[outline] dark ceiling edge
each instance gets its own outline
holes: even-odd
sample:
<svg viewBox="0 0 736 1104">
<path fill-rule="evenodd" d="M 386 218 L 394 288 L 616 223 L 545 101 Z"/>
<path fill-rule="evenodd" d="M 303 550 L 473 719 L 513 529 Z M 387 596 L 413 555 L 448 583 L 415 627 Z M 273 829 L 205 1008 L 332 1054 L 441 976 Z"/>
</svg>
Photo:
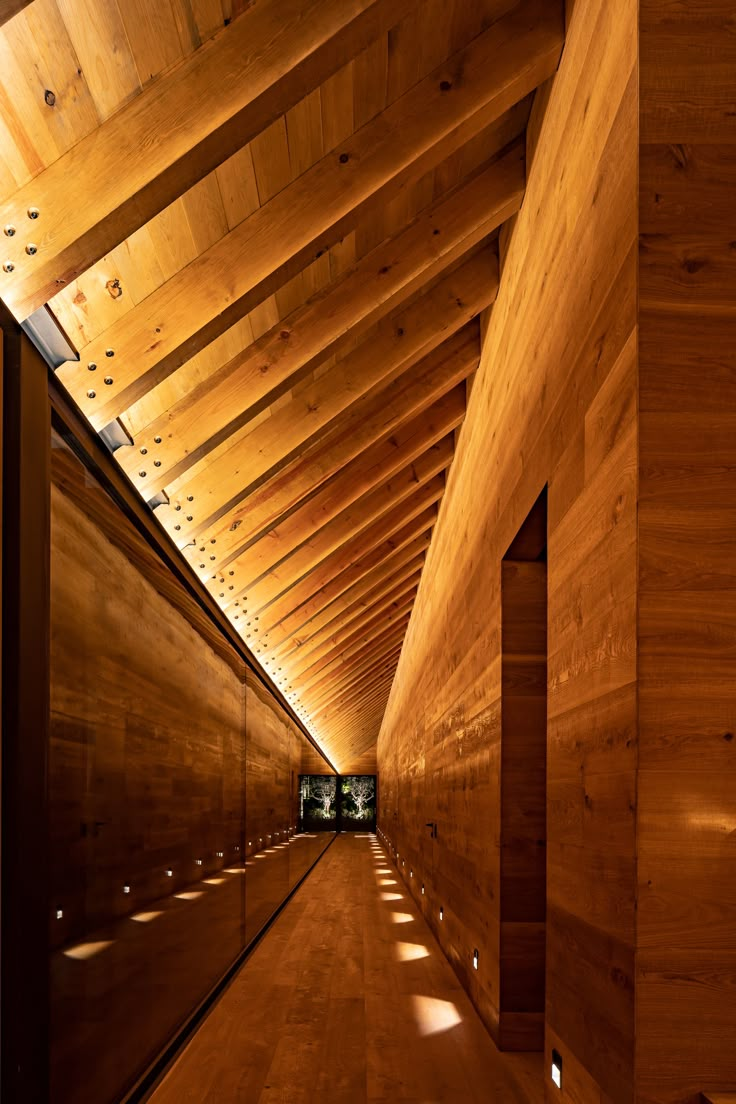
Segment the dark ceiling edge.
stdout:
<svg viewBox="0 0 736 1104">
<path fill-rule="evenodd" d="M 185 588 L 221 634 L 240 656 L 246 665 L 273 696 L 289 717 L 335 774 L 340 773 L 294 711 L 282 692 L 262 669 L 182 555 L 162 525 L 142 500 L 128 478 L 89 424 L 76 403 L 49 368 L 49 394 L 52 410 L 52 423 L 84 464 L 91 470 L 102 486 L 163 562 Z M 0 318 L 21 329 L 4 306 L 0 303 Z"/>
</svg>

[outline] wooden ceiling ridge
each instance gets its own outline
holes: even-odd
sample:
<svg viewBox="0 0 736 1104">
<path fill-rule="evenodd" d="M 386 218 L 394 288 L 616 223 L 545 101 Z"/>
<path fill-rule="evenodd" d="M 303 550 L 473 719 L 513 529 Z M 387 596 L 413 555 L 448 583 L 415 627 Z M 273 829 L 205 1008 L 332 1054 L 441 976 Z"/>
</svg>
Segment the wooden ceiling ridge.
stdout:
<svg viewBox="0 0 736 1104">
<path fill-rule="evenodd" d="M 153 386 L 272 294 L 288 279 L 355 227 L 363 213 L 385 202 L 410 181 L 418 179 L 512 107 L 554 73 L 563 42 L 557 6 L 529 0 L 503 17 L 277 194 L 81 350 L 81 362 L 63 365 L 59 373 L 97 430 L 104 427 Z M 108 349 L 116 355 L 112 384 L 88 398 L 87 363 L 104 364 Z"/>
</svg>

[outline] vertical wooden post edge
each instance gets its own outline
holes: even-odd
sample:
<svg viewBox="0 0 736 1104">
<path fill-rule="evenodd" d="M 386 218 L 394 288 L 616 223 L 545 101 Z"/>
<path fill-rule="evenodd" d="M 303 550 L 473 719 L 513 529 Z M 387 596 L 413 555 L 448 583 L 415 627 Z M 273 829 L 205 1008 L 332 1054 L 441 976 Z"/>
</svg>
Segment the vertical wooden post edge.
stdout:
<svg viewBox="0 0 736 1104">
<path fill-rule="evenodd" d="M 50 414 L 47 366 L 4 307 L 0 306 L 3 349 L 2 491 L 3 501 L 2 554 L 2 723 L 0 872 L 2 876 L 0 911 L 0 1090 L 4 1104 L 47 1104 L 49 1097 L 49 854 L 47 776 L 49 729 L 50 482 Z"/>
</svg>

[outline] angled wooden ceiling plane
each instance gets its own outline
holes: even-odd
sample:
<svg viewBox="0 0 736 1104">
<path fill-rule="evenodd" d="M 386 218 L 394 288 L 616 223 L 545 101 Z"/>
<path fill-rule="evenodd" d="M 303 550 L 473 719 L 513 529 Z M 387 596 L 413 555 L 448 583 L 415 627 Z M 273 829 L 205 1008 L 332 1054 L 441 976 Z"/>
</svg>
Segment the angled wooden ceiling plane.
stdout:
<svg viewBox="0 0 736 1104">
<path fill-rule="evenodd" d="M 0 225 L 6 228 L 0 296 L 21 322 L 46 304 L 80 355 L 60 366 L 58 376 L 97 432 L 116 423 L 117 462 L 260 663 L 334 762 L 369 768 L 453 459 L 459 448 L 472 376 L 481 361 L 481 313 L 492 310 L 499 286 L 498 238 L 523 203 L 526 178 L 526 126 L 534 92 L 555 73 L 563 45 L 562 0 L 259 0 L 223 26 L 197 26 L 188 45 L 167 40 L 163 22 L 157 66 L 141 37 L 106 41 L 103 33 L 78 65 L 73 14 L 64 14 L 70 45 L 54 62 L 76 94 L 56 98 L 55 114 L 41 119 L 32 103 L 4 123 L 12 146 L 7 179 L 0 175 Z M 33 1 L 0 0 L 0 31 L 33 42 Z M 126 50 L 127 82 L 96 90 L 92 74 L 114 51 Z"/>
</svg>

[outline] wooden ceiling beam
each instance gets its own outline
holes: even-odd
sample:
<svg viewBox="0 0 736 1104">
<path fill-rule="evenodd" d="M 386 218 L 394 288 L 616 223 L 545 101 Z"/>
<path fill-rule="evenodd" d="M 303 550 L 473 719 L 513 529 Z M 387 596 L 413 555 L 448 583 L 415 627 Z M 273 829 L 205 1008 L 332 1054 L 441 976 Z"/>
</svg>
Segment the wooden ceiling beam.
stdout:
<svg viewBox="0 0 736 1104">
<path fill-rule="evenodd" d="M 267 648 L 268 652 L 278 647 L 281 642 L 301 629 L 322 610 L 346 592 L 354 584 L 382 565 L 383 561 L 402 548 L 424 543 L 427 531 L 432 529 L 436 521 L 437 507 L 432 506 L 402 528 L 390 538 L 374 549 L 370 554 L 353 564 L 338 577 L 332 579 L 320 590 L 278 622 L 269 626 Z"/>
<path fill-rule="evenodd" d="M 303 653 L 299 652 L 288 665 L 292 678 L 298 679 L 308 672 L 315 663 L 341 646 L 347 644 L 355 634 L 370 630 L 374 622 L 395 607 L 396 603 L 407 595 L 416 596 L 421 570 L 413 570 L 397 583 L 387 596 L 369 607 L 362 607 L 355 616 L 346 616 L 340 623 L 338 628 L 332 626 L 332 633 L 321 645 Z"/>
<path fill-rule="evenodd" d="M 174 503 L 189 506 L 179 522 L 182 540 L 196 540 L 247 495 L 256 490 L 307 447 L 334 428 L 356 402 L 370 394 L 377 394 L 399 375 L 414 366 L 495 299 L 498 285 L 498 263 L 495 253 L 487 247 L 443 279 L 408 308 L 380 324 L 373 340 L 364 343 L 253 427 L 247 426 L 184 476 L 165 487 Z M 156 471 L 149 463 L 143 471 Z"/>
<path fill-rule="evenodd" d="M 323 692 L 330 693 L 343 685 L 345 679 L 350 679 L 353 686 L 355 677 L 359 677 L 367 670 L 372 669 L 377 657 L 384 655 L 391 642 L 403 641 L 409 623 L 411 612 L 405 610 L 400 618 L 387 627 L 386 631 L 366 642 L 351 655 L 339 658 L 330 668 L 321 672 L 314 682 L 307 686 L 295 685 L 296 693 L 301 701 L 317 702 Z"/>
<path fill-rule="evenodd" d="M 308 580 L 311 574 L 329 558 L 332 564 L 339 550 L 387 515 L 395 514 L 398 507 L 416 494 L 419 489 L 450 466 L 454 452 L 454 438 L 448 435 L 400 471 L 390 480 L 368 493 L 305 541 L 292 553 L 259 579 L 243 585 L 236 582 L 234 594 L 243 601 L 247 600 L 247 608 L 252 611 L 262 611 L 296 585 Z M 225 609 L 230 604 L 224 597 L 228 592 L 217 592 Z"/>
<path fill-rule="evenodd" d="M 213 569 L 219 573 L 227 569 L 226 594 L 242 587 L 241 580 L 257 581 L 303 547 L 318 532 L 364 500 L 365 496 L 393 478 L 406 466 L 421 461 L 423 455 L 436 446 L 463 421 L 466 402 L 464 388 L 457 387 L 428 410 L 401 427 L 392 436 L 369 447 L 342 470 L 338 477 L 324 487 L 279 525 L 272 529 L 238 556 L 223 556 L 218 545 L 206 544 L 217 556 Z M 221 595 L 220 574 L 207 584 L 212 592 Z"/>
<path fill-rule="evenodd" d="M 306 693 L 324 676 L 338 669 L 357 652 L 384 634 L 397 623 L 407 622 L 415 601 L 416 590 L 414 590 L 363 627 L 302 672 L 292 676 L 292 683 L 300 693 Z"/>
<path fill-rule="evenodd" d="M 269 636 L 271 630 L 316 595 L 321 594 L 325 586 L 338 579 L 363 562 L 377 549 L 383 549 L 395 534 L 404 532 L 408 525 L 425 516 L 428 509 L 433 508 L 443 495 L 445 487 L 444 475 L 440 474 L 418 489 L 409 500 L 390 510 L 365 530 L 340 547 L 304 579 L 262 610 L 243 607 L 249 621 L 258 616 L 261 639 Z"/>
<path fill-rule="evenodd" d="M 375 688 L 353 708 L 341 712 L 335 711 L 336 720 L 333 725 L 323 718 L 319 728 L 334 747 L 342 746 L 349 741 L 351 744 L 357 733 L 356 729 L 365 729 L 383 716 L 390 694 L 395 672 L 395 667 L 375 684 Z"/>
<path fill-rule="evenodd" d="M 560 4 L 544 0 L 525 0 L 516 8 L 496 21 L 466 48 L 453 56 L 232 230 L 81 351 L 81 363 L 62 365 L 59 374 L 97 430 L 102 428 L 155 385 L 264 300 L 356 226 L 362 215 L 393 197 L 410 181 L 419 179 L 554 74 L 564 41 Z M 112 383 L 108 386 L 89 388 L 88 362 L 107 366 Z M 114 364 L 105 359 L 106 349 L 114 352 Z"/>
<path fill-rule="evenodd" d="M 289 666 L 300 653 L 300 649 L 313 641 L 321 643 L 333 632 L 344 616 L 346 625 L 352 616 L 360 616 L 365 606 L 386 596 L 396 584 L 396 580 L 408 569 L 414 570 L 423 565 L 426 551 L 430 543 L 432 532 L 428 531 L 389 554 L 355 583 L 350 586 L 294 631 L 285 635 L 282 644 L 272 645 L 277 630 L 272 630 L 269 640 L 270 661 Z"/>
<path fill-rule="evenodd" d="M 381 669 L 383 664 L 397 663 L 405 635 L 406 626 L 401 626 L 394 632 L 387 635 L 361 662 L 350 666 L 341 678 L 334 678 L 317 694 L 309 694 L 307 706 L 310 717 L 314 719 L 332 703 L 349 695 L 357 685 L 372 678 L 377 671 Z"/>
<path fill-rule="evenodd" d="M 0 0 L 0 26 L 4 25 L 11 18 L 30 4 L 33 0 Z"/>
<path fill-rule="evenodd" d="M 352 743 L 353 739 L 371 726 L 379 722 L 385 711 L 390 694 L 394 671 L 390 676 L 379 683 L 374 693 L 367 697 L 366 701 L 346 716 L 345 721 L 334 728 L 323 720 L 320 729 L 333 747 L 343 747 L 348 742 Z"/>
<path fill-rule="evenodd" d="M 4 301 L 20 321 L 237 151 L 399 21 L 415 6 L 415 0 L 259 0 L 214 38 L 157 80 L 0 206 L 0 225 L 14 224 L 19 232 L 4 247 L 16 270 L 0 284 Z M 32 234 L 26 232 L 29 207 L 41 212 Z M 31 258 L 24 251 L 30 236 L 39 248 Z M 0 12 L 18 10 L 23 4 L 6 0 Z"/>
<path fill-rule="evenodd" d="M 134 479 L 140 466 L 140 448 L 161 461 L 156 476 L 161 484 L 186 469 L 180 466 L 186 457 L 188 467 L 236 431 L 331 356 L 340 354 L 348 341 L 352 342 L 422 286 L 435 278 L 519 209 L 525 186 L 524 148 L 519 142 L 499 160 L 421 214 L 407 229 L 373 249 L 337 281 L 324 288 L 188 393 L 136 435 L 135 447 L 119 457 L 126 473 Z"/>
<path fill-rule="evenodd" d="M 356 689 L 366 682 L 371 682 L 390 669 L 395 671 L 399 658 L 404 637 L 400 635 L 393 639 L 385 641 L 382 652 L 374 655 L 361 670 L 355 670 L 338 685 L 334 685 L 317 700 L 310 699 L 306 707 L 309 718 L 316 724 L 325 711 L 342 701 L 353 702 L 358 701 L 354 696 Z"/>
<path fill-rule="evenodd" d="M 474 321 L 446 341 L 436 350 L 378 394 L 359 401 L 324 440 L 315 443 L 257 491 L 241 501 L 216 524 L 206 530 L 199 543 L 215 539 L 218 553 L 217 565 L 210 574 L 224 567 L 232 552 L 248 546 L 291 513 L 320 488 L 339 478 L 347 465 L 373 444 L 387 439 L 409 420 L 427 409 L 470 376 L 479 364 L 480 346 L 478 321 Z M 192 565 L 200 563 L 197 543 L 188 550 L 175 527 L 187 501 L 158 507 L 156 514 Z"/>
</svg>

